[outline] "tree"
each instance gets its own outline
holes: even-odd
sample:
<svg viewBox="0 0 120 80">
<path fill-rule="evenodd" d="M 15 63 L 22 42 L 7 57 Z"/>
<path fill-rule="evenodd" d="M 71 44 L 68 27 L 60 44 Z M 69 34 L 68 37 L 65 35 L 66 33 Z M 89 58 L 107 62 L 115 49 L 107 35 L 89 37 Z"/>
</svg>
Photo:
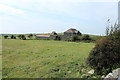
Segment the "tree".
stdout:
<svg viewBox="0 0 120 80">
<path fill-rule="evenodd" d="M 106 27 L 106 36 L 110 35 L 109 34 L 109 27 Z"/>
<path fill-rule="evenodd" d="M 33 36 L 33 34 L 29 34 L 28 37 L 31 39 Z"/>
<path fill-rule="evenodd" d="M 25 35 L 23 35 L 21 36 L 22 40 L 26 40 L 26 39 Z"/>
<path fill-rule="evenodd" d="M 5 34 L 4 39 L 6 39 L 10 36 L 6 35 Z"/>
<path fill-rule="evenodd" d="M 106 31 L 105 32 L 106 36 L 108 36 L 110 32 L 109 28 L 110 26 L 110 19 L 107 20 Z"/>
<path fill-rule="evenodd" d="M 94 49 L 91 51 L 87 60 L 88 65 L 93 68 L 96 72 L 98 74 L 102 74 L 100 75 L 105 74 L 106 74 L 112 71 L 112 69 L 117 68 L 120 66 L 120 27 L 118 25 L 114 25 L 113 27 L 108 30 L 110 30 L 112 31 L 109 31 L 109 35 L 105 37 L 107 38 L 99 41 L 98 41 Z"/>
<path fill-rule="evenodd" d="M 16 36 L 20 39 L 21 39 L 21 35 Z"/>
<path fill-rule="evenodd" d="M 26 39 L 25 35 L 20 35 L 22 34 L 18 35 L 18 38 L 23 40 L 27 40 Z"/>
<path fill-rule="evenodd" d="M 11 35 L 11 39 L 15 39 L 17 38 L 13 35 Z"/>
</svg>

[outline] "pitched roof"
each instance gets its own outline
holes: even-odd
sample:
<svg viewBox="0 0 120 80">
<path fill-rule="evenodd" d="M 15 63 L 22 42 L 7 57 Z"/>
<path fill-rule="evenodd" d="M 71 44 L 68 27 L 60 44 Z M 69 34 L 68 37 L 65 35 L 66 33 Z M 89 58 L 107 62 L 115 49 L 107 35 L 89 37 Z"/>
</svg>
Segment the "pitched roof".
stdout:
<svg viewBox="0 0 120 80">
<path fill-rule="evenodd" d="M 77 33 L 79 31 L 73 28 L 71 28 L 66 31 L 64 32 L 67 33 Z"/>
</svg>

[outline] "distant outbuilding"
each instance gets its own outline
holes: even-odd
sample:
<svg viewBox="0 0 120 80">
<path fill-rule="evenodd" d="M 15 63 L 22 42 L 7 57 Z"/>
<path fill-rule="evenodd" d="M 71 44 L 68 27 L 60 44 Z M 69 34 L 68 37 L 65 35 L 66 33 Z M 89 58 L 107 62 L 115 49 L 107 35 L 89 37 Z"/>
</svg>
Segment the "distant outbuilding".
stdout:
<svg viewBox="0 0 120 80">
<path fill-rule="evenodd" d="M 74 36 L 81 36 L 82 35 L 81 32 L 76 29 L 72 28 L 69 29 L 62 34 L 64 35 L 61 35 L 61 40 L 70 40 L 68 39 Z"/>
<path fill-rule="evenodd" d="M 81 36 L 82 35 L 81 32 L 76 29 L 72 28 L 71 28 L 66 31 L 61 35 L 58 35 L 54 30 L 52 33 L 48 34 L 38 34 L 34 36 L 37 38 L 44 39 L 44 38 L 58 40 L 65 40 L 69 37 L 74 36 Z"/>
<path fill-rule="evenodd" d="M 74 35 L 81 35 L 80 31 L 77 30 L 73 28 L 71 28 L 64 32 L 64 35 L 71 35 L 69 36 Z"/>
<path fill-rule="evenodd" d="M 50 34 L 38 34 L 34 36 L 37 38 L 50 38 Z"/>
<path fill-rule="evenodd" d="M 50 39 L 54 39 L 54 37 L 58 34 L 54 31 L 50 34 L 38 34 L 34 36 L 37 38 L 44 39 L 45 38 Z"/>
</svg>

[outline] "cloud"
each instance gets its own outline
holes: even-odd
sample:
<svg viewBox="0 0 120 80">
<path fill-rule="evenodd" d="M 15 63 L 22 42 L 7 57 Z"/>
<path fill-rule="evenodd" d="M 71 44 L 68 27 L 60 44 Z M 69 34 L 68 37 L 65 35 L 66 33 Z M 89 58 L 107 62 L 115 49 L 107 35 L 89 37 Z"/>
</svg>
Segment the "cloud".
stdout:
<svg viewBox="0 0 120 80">
<path fill-rule="evenodd" d="M 21 15 L 25 15 L 25 12 L 22 10 L 18 9 L 5 5 L 0 5 L 0 12 L 5 14 L 12 15 L 17 15 L 15 16 Z"/>
<path fill-rule="evenodd" d="M 117 2 L 118 0 L 78 0 L 0 0 L 0 13 L 6 14 L 1 17 L 2 18 L 1 23 L 2 21 L 3 32 L 11 32 L 15 33 L 26 32 L 48 32 L 54 30 L 60 32 L 65 30 L 71 27 L 72 26 L 76 28 L 77 26 L 81 31 L 85 32 L 92 33 L 96 33 L 100 34 L 105 32 L 103 32 L 105 21 L 109 18 L 114 20 L 114 18 L 118 18 L 116 16 L 117 7 L 117 3 L 109 3 L 110 2 Z M 18 17 L 11 16 L 7 16 L 9 15 L 14 15 Z M 100 2 L 98 3 L 93 3 L 95 2 Z M 94 28 L 95 30 L 93 31 L 92 29 Z M 26 16 L 21 16 L 24 15 Z M 108 3 L 106 3 L 107 1 Z M 101 27 L 102 25 L 103 27 Z M 23 30 L 24 28 L 24 32 Z"/>
</svg>

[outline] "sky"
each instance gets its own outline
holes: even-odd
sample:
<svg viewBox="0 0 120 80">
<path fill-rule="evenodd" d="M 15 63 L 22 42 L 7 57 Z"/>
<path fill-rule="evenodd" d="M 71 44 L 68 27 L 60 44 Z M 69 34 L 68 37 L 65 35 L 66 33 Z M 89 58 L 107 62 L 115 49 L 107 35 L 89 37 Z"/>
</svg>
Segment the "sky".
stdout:
<svg viewBox="0 0 120 80">
<path fill-rule="evenodd" d="M 61 33 L 69 29 L 70 28 L 74 28 L 80 31 L 81 33 L 85 34 L 100 35 L 104 35 L 105 33 L 105 29 L 107 24 L 107 20 L 110 19 L 111 24 L 114 24 L 118 18 L 118 0 L 0 0 L 0 33 L 3 34 L 19 34 L 24 33 L 22 34 L 31 33 L 51 33 L 52 31 L 56 31 L 57 33 Z"/>
</svg>

